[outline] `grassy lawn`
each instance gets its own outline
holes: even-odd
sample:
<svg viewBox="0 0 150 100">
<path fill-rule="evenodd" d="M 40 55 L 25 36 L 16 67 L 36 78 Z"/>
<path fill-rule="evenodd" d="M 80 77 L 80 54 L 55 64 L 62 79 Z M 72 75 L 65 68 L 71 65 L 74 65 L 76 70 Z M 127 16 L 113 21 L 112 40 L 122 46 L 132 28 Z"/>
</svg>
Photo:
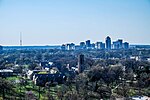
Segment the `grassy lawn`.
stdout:
<svg viewBox="0 0 150 100">
<path fill-rule="evenodd" d="M 11 77 L 7 77 L 6 79 L 10 81 L 20 80 L 19 79 L 19 77 L 15 76 Z"/>
<path fill-rule="evenodd" d="M 36 97 L 37 99 L 39 96 L 39 86 L 37 86 L 34 84 L 33 83 L 31 80 L 27 79 L 26 78 L 27 82 L 27 83 L 23 85 L 22 85 L 19 83 L 15 83 L 16 80 L 18 80 L 19 82 L 20 78 L 21 77 L 14 76 L 12 77 L 5 78 L 8 80 L 14 83 L 15 87 L 14 89 L 18 95 L 16 98 L 17 100 L 17 98 L 20 99 L 19 96 L 20 95 L 22 99 L 25 98 L 26 92 L 28 91 L 32 91 L 32 92 Z M 58 90 L 62 89 L 62 85 L 55 85 L 57 86 L 50 87 L 50 89 L 44 87 L 40 87 L 40 100 L 45 100 L 45 99 L 47 100 L 47 95 L 48 93 L 53 96 L 55 100 L 58 100 L 57 93 Z M 6 96 L 8 97 L 12 97 L 14 96 L 8 95 Z"/>
</svg>

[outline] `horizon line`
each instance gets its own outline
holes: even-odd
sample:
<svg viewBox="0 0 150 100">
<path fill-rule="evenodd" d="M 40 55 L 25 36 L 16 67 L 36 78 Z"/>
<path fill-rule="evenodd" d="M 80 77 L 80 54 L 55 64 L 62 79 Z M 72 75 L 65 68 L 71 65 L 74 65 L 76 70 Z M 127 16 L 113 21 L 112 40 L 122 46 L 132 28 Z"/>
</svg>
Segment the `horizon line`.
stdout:
<svg viewBox="0 0 150 100">
<path fill-rule="evenodd" d="M 35 44 L 31 45 L 21 45 L 24 46 L 61 46 L 63 44 L 51 44 L 47 45 L 43 44 Z M 129 43 L 130 46 L 139 45 L 145 45 L 146 47 L 146 45 L 150 46 L 150 44 L 142 44 L 134 43 L 136 44 L 132 43 L 131 44 Z M 18 47 L 16 46 L 20 47 L 20 45 L 0 45 L 5 47 L 10 46 L 15 46 Z M 79 44 L 74 44 L 77 45 L 81 45 Z M 67 44 L 66 42 L 65 44 Z"/>
</svg>

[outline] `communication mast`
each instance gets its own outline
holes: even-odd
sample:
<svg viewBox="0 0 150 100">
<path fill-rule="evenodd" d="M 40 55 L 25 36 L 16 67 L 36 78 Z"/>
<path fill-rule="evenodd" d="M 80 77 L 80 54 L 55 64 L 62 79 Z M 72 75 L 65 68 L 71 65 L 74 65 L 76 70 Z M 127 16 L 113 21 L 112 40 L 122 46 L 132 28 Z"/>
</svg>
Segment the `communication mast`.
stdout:
<svg viewBox="0 0 150 100">
<path fill-rule="evenodd" d="M 22 46 L 22 33 L 20 31 L 20 46 Z"/>
</svg>

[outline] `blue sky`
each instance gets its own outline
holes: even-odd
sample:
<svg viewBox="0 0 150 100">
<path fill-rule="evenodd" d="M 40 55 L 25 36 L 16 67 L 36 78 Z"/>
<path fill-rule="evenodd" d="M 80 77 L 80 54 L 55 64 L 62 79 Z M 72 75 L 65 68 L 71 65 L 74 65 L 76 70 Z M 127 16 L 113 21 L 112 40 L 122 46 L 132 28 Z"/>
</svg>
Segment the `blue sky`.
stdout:
<svg viewBox="0 0 150 100">
<path fill-rule="evenodd" d="M 22 32 L 23 40 L 23 45 L 51 45 L 67 43 L 73 42 L 77 44 L 81 41 L 85 41 L 85 40 L 89 39 L 93 42 L 100 41 L 105 42 L 105 37 L 109 35 L 114 41 L 120 38 L 132 44 L 150 44 L 150 0 L 0 0 L 0 38 L 1 36 L 0 43 L 2 45 L 19 45 L 19 40 L 20 32 Z"/>
</svg>

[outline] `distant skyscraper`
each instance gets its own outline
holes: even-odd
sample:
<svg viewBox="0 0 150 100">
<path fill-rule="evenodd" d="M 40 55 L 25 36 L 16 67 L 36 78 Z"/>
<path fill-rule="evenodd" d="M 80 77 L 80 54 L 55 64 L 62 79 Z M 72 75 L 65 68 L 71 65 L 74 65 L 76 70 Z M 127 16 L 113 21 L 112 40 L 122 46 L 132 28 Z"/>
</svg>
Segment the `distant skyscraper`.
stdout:
<svg viewBox="0 0 150 100">
<path fill-rule="evenodd" d="M 75 45 L 76 44 L 72 43 L 70 45 L 70 50 L 75 50 Z"/>
<path fill-rule="evenodd" d="M 118 41 L 113 42 L 113 49 L 123 49 L 124 47 L 123 40 L 121 39 L 116 40 Z"/>
<path fill-rule="evenodd" d="M 101 42 L 100 43 L 100 49 L 105 49 L 105 43 Z"/>
<path fill-rule="evenodd" d="M 61 47 L 61 50 L 66 50 L 64 43 Z"/>
<path fill-rule="evenodd" d="M 124 48 L 123 47 L 123 40 L 122 39 L 118 39 L 119 50 L 120 49 Z"/>
<path fill-rule="evenodd" d="M 85 49 L 86 45 L 85 46 L 85 42 L 80 42 L 80 49 Z"/>
<path fill-rule="evenodd" d="M 65 49 L 67 50 L 71 49 L 69 47 L 70 44 L 65 44 Z"/>
<path fill-rule="evenodd" d="M 87 40 L 86 43 L 86 47 L 88 50 L 91 46 L 90 40 Z"/>
<path fill-rule="evenodd" d="M 73 43 L 69 44 L 65 44 L 67 45 L 65 46 L 66 50 L 75 50 L 75 44 Z"/>
<path fill-rule="evenodd" d="M 129 49 L 129 43 L 128 42 L 124 42 L 123 45 L 124 50 L 125 49 Z"/>
<path fill-rule="evenodd" d="M 92 43 L 91 45 L 91 49 L 95 49 L 95 43 Z"/>
<path fill-rule="evenodd" d="M 83 72 L 84 68 L 84 54 L 83 56 L 82 54 L 78 56 L 78 72 L 81 73 Z"/>
<path fill-rule="evenodd" d="M 111 39 L 108 35 L 106 38 L 106 49 L 109 50 L 111 49 Z"/>
<path fill-rule="evenodd" d="M 116 42 L 113 42 L 113 49 L 119 49 L 119 45 L 118 41 L 114 41 Z"/>
<path fill-rule="evenodd" d="M 96 42 L 96 49 L 105 49 L 105 43 L 101 42 Z"/>
<path fill-rule="evenodd" d="M 100 49 L 100 42 L 96 42 L 95 47 L 96 45 L 96 49 Z"/>
</svg>

